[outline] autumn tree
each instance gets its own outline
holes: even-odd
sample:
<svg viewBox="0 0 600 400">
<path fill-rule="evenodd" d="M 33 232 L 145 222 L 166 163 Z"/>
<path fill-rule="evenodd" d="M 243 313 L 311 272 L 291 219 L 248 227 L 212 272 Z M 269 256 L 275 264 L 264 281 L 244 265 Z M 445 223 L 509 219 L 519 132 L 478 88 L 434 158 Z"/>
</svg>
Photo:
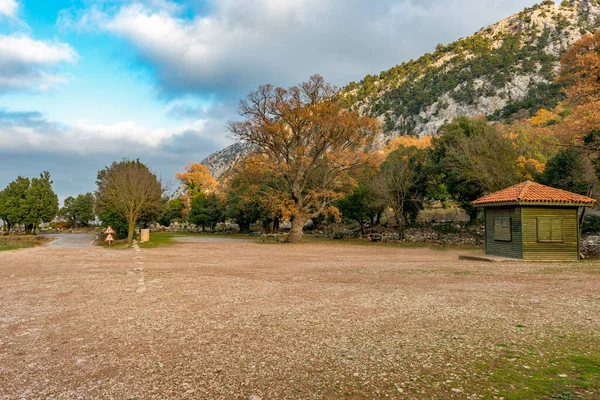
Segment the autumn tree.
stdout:
<svg viewBox="0 0 600 400">
<path fill-rule="evenodd" d="M 182 184 L 185 188 L 185 192 L 182 197 L 185 207 L 183 212 L 184 218 L 189 213 L 193 200 L 201 195 L 206 195 L 214 192 L 218 187 L 218 183 L 211 173 L 209 168 L 205 165 L 197 163 L 188 162 L 185 168 L 185 172 L 177 172 L 176 177 Z"/>
<path fill-rule="evenodd" d="M 279 226 L 279 219 L 284 218 L 290 218 L 293 204 L 283 193 L 286 186 L 285 180 L 268 169 L 267 163 L 264 156 L 257 154 L 253 154 L 235 166 L 226 180 L 227 204 L 227 216 L 235 220 L 239 226 L 241 232 L 248 232 L 251 224 L 260 221 L 266 229 L 278 231 Z"/>
<path fill-rule="evenodd" d="M 252 144 L 265 158 L 264 167 L 282 180 L 281 194 L 294 203 L 291 217 L 292 227 L 289 240 L 293 242 L 301 241 L 303 226 L 308 218 L 315 217 L 331 209 L 333 201 L 350 191 L 356 185 L 350 173 L 365 162 L 366 152 L 371 146 L 379 127 L 376 120 L 362 116 L 357 112 L 343 109 L 336 95 L 336 89 L 324 81 L 322 77 L 315 75 L 306 82 L 287 89 L 270 85 L 261 86 L 240 103 L 239 113 L 245 121 L 228 123 L 229 130 L 238 140 Z"/>
<path fill-rule="evenodd" d="M 132 244 L 135 227 L 138 221 L 148 215 L 161 215 L 157 212 L 165 204 L 162 196 L 164 191 L 162 182 L 149 170 L 147 166 L 138 160 L 124 160 L 120 162 L 114 162 L 109 166 L 98 172 L 97 181 L 98 189 L 96 193 L 97 205 L 100 212 L 107 212 L 121 218 L 126 222 L 128 235 L 127 239 L 129 244 Z"/>
<path fill-rule="evenodd" d="M 568 49 L 561 59 L 561 68 L 559 78 L 559 82 L 564 85 L 568 101 L 576 105 L 583 105 L 593 103 L 600 101 L 600 29 L 594 35 L 586 34 Z"/>
</svg>

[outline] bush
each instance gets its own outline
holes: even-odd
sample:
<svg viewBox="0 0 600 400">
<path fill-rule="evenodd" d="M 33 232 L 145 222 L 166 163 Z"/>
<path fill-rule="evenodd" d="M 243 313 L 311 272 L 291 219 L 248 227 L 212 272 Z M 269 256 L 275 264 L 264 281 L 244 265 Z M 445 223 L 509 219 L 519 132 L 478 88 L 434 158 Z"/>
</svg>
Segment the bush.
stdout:
<svg viewBox="0 0 600 400">
<path fill-rule="evenodd" d="M 582 233 L 586 235 L 596 235 L 600 234 L 600 211 L 588 211 L 586 214 L 583 226 Z"/>
</svg>

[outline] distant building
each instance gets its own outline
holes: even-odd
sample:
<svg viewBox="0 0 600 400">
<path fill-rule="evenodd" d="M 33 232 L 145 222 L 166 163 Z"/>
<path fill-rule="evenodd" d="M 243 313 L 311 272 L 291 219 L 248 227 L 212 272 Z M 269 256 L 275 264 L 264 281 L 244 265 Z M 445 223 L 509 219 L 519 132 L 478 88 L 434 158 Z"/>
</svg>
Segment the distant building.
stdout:
<svg viewBox="0 0 600 400">
<path fill-rule="evenodd" d="M 473 202 L 475 206 L 484 208 L 485 216 L 485 252 L 489 255 L 518 259 L 556 261 L 579 260 L 580 229 L 579 220 L 582 207 L 589 207 L 597 203 L 595 199 L 528 181 L 483 197 Z"/>
</svg>

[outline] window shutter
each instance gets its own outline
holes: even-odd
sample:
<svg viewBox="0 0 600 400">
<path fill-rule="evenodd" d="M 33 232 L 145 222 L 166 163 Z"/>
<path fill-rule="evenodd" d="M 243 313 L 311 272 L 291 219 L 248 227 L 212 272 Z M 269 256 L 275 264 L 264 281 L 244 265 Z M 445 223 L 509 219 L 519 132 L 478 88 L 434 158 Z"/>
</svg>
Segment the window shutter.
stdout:
<svg viewBox="0 0 600 400">
<path fill-rule="evenodd" d="M 564 242 L 563 233 L 563 219 L 559 218 L 539 217 L 537 220 L 537 236 L 538 242 Z"/>
<path fill-rule="evenodd" d="M 538 218 L 537 221 L 537 233 L 538 241 L 549 241 L 552 239 L 551 230 L 551 226 L 550 219 L 548 218 Z"/>
<path fill-rule="evenodd" d="M 553 218 L 551 222 L 551 240 L 554 241 L 563 241 L 563 219 L 561 218 Z"/>
<path fill-rule="evenodd" d="M 511 219 L 508 217 L 494 217 L 494 240 L 501 241 L 511 241 L 512 236 L 511 229 Z"/>
</svg>

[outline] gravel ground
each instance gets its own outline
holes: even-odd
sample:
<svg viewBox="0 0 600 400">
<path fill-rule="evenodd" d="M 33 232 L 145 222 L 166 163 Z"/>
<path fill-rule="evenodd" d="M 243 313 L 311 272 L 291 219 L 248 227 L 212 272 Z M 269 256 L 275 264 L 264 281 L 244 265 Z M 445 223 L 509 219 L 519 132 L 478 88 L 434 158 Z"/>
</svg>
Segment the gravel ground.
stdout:
<svg viewBox="0 0 600 400">
<path fill-rule="evenodd" d="M 558 336 L 598 331 L 600 324 L 600 264 L 493 264 L 459 261 L 457 251 L 332 244 L 286 245 L 211 241 L 144 250 L 129 250 L 37 248 L 0 253 L 0 399 L 21 398 L 214 399 L 411 398 L 479 398 L 483 393 L 469 393 L 469 383 L 477 382 L 476 366 L 494 361 L 500 342 L 528 346 L 551 342 Z"/>
</svg>

